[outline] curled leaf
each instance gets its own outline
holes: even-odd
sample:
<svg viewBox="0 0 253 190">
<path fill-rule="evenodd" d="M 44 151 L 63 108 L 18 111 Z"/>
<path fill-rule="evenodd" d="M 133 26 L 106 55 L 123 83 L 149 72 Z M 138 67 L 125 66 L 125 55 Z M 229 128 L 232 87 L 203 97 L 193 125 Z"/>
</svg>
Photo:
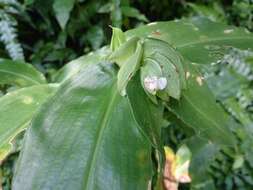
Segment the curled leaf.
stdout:
<svg viewBox="0 0 253 190">
<path fill-rule="evenodd" d="M 136 50 L 134 54 L 123 64 L 118 73 L 118 78 L 117 83 L 118 89 L 121 95 L 123 96 L 126 94 L 126 90 L 125 90 L 127 85 L 130 80 L 134 75 L 139 68 L 142 56 L 143 50 L 143 48 L 141 43 L 140 40 L 137 44 Z"/>
<path fill-rule="evenodd" d="M 114 51 L 113 51 L 109 57 L 109 60 L 114 62 L 120 67 L 135 53 L 136 49 L 137 43 L 139 40 L 139 38 L 135 37 L 133 37 L 119 47 Z"/>
<path fill-rule="evenodd" d="M 165 89 L 166 93 L 170 96 L 176 99 L 179 99 L 181 94 L 181 90 L 180 79 L 179 72 L 178 74 L 177 69 L 175 66 L 166 56 L 159 54 L 155 54 L 154 57 L 158 62 L 160 65 L 162 69 L 163 76 L 167 78 L 168 84 Z"/>
<path fill-rule="evenodd" d="M 168 43 L 162 40 L 157 39 L 153 38 L 146 38 L 144 41 L 144 57 L 159 57 L 155 59 L 158 59 L 158 61 L 160 56 L 161 56 L 165 57 L 170 63 L 173 64 L 176 70 L 179 75 L 180 81 L 180 85 L 182 89 L 185 89 L 186 87 L 185 71 L 184 64 L 185 66 L 184 60 L 180 53 L 175 49 Z"/>
</svg>

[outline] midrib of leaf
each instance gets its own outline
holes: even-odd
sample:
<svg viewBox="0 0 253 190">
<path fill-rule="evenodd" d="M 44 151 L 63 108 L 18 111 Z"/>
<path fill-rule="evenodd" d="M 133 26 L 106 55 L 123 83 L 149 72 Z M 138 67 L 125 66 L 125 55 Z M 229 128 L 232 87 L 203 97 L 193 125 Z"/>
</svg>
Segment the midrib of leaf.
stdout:
<svg viewBox="0 0 253 190">
<path fill-rule="evenodd" d="M 84 190 L 85 189 L 89 189 L 90 183 L 93 180 L 90 180 L 92 174 L 95 168 L 94 166 L 95 166 L 98 154 L 99 146 L 103 137 L 104 132 L 107 124 L 110 118 L 110 115 L 113 110 L 113 107 L 115 102 L 118 95 L 117 86 L 118 85 L 114 84 L 111 89 L 113 92 L 113 93 L 109 102 L 106 110 L 103 115 L 100 126 L 101 126 L 98 133 L 97 139 L 95 142 L 94 149 L 91 155 L 92 159 L 90 159 L 88 164 L 88 169 L 84 171 L 89 174 L 87 176 L 83 181 Z"/>
<path fill-rule="evenodd" d="M 28 77 L 24 75 L 23 75 L 13 72 L 0 69 L 0 72 L 5 73 L 7 73 L 13 75 L 20 76 L 21 78 L 25 78 L 27 80 L 32 82 L 36 84 L 40 84 L 41 83 Z"/>
<path fill-rule="evenodd" d="M 185 47 L 194 45 L 203 44 L 210 42 L 216 42 L 230 40 L 239 40 L 248 39 L 253 40 L 253 38 L 251 37 L 225 37 L 221 38 L 213 38 L 205 40 L 197 41 L 195 41 L 188 43 L 176 46 L 176 47 L 180 49 L 181 48 L 185 48 Z"/>
</svg>

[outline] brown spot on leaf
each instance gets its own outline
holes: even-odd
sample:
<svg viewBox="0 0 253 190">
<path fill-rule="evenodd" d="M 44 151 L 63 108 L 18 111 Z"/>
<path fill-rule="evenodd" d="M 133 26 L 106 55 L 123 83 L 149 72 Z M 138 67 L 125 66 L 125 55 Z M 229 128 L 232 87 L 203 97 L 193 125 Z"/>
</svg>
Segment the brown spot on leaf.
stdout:
<svg viewBox="0 0 253 190">
<path fill-rule="evenodd" d="M 154 32 L 153 30 L 152 35 L 156 35 L 160 36 L 162 34 L 157 30 L 155 31 Z"/>
<path fill-rule="evenodd" d="M 186 78 L 187 80 L 190 76 L 191 75 L 189 71 L 187 71 L 186 74 Z"/>
<path fill-rule="evenodd" d="M 197 76 L 196 79 L 197 83 L 201 86 L 203 85 L 203 77 L 199 76 Z"/>
</svg>

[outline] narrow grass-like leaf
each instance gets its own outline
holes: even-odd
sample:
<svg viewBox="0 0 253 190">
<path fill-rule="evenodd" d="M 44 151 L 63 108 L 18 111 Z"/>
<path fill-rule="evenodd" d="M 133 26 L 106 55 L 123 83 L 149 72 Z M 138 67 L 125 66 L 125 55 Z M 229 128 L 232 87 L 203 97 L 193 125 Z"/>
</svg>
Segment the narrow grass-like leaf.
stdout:
<svg viewBox="0 0 253 190">
<path fill-rule="evenodd" d="M 42 73 L 41 73 L 35 69 L 32 65 L 10 60 L 4 59 L 0 59 L 0 84 L 14 84 L 22 87 L 27 86 L 42 84 L 46 84 L 46 80 Z"/>
</svg>

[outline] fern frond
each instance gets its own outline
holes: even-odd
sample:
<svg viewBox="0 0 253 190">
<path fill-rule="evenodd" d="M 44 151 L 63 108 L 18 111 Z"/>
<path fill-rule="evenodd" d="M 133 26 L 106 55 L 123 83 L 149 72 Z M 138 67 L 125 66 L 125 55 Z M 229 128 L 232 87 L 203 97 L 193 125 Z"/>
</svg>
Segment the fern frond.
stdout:
<svg viewBox="0 0 253 190">
<path fill-rule="evenodd" d="M 5 9 L 4 9 L 0 11 L 0 41 L 2 41 L 4 43 L 5 47 L 8 52 L 10 57 L 15 60 L 24 60 L 24 57 L 23 50 L 20 44 L 17 39 L 17 31 L 16 29 L 17 23 L 16 21 L 11 15 L 7 14 Z M 14 0 L 8 0 L 8 1 L 12 2 Z"/>
<path fill-rule="evenodd" d="M 253 70 L 249 63 L 245 62 L 248 57 L 253 57 L 253 51 L 234 49 L 236 48 L 231 48 L 229 51 L 220 62 L 223 64 L 226 64 L 237 73 L 251 81 L 253 80 Z"/>
<path fill-rule="evenodd" d="M 14 0 L 0 0 L 0 4 L 9 5 L 20 5 L 18 1 Z"/>
</svg>

